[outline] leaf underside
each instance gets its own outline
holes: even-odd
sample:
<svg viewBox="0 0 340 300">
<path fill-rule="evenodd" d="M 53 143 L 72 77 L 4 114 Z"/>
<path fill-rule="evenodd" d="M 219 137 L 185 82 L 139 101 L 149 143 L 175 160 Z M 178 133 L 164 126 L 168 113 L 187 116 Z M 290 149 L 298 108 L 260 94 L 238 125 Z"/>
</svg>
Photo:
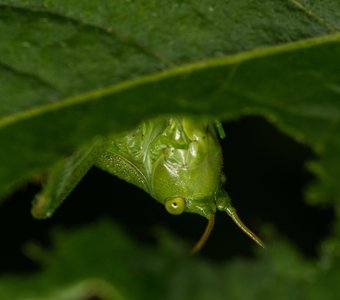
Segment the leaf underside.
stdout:
<svg viewBox="0 0 340 300">
<path fill-rule="evenodd" d="M 189 114 L 216 117 L 226 120 L 248 114 L 261 114 L 299 141 L 310 145 L 321 158 L 318 162 L 310 165 L 318 175 L 322 183 L 311 190 L 310 198 L 317 202 L 331 202 L 340 198 L 336 180 L 339 170 L 334 163 L 338 152 L 339 84 L 339 65 L 333 61 L 339 56 L 340 5 L 336 3 L 306 5 L 295 0 L 279 3 L 264 0 L 258 8 L 255 1 L 245 1 L 213 3 L 206 1 L 192 1 L 188 3 L 165 1 L 161 6 L 155 1 L 111 1 L 107 3 L 91 1 L 0 1 L 0 76 L 1 80 L 0 133 L 1 150 L 0 195 L 4 195 L 17 184 L 29 176 L 46 169 L 60 158 L 71 153 L 78 145 L 88 141 L 96 135 L 122 131 L 135 125 L 140 120 L 161 114 Z M 20 149 L 20 155 L 11 155 Z"/>
</svg>

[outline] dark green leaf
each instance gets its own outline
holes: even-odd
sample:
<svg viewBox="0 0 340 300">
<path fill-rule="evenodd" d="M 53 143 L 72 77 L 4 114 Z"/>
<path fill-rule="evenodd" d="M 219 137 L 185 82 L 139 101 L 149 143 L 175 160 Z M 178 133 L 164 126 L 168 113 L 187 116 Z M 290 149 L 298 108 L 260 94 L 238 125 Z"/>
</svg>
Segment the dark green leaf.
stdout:
<svg viewBox="0 0 340 300">
<path fill-rule="evenodd" d="M 339 170 L 335 162 L 338 156 L 338 129 L 339 107 L 337 99 L 339 98 L 338 83 L 339 66 L 333 63 L 333 57 L 340 55 L 340 36 L 333 36 L 305 41 L 278 47 L 259 50 L 182 67 L 81 95 L 4 117 L 0 122 L 0 138 L 2 146 L 0 150 L 2 193 L 15 182 L 38 170 L 45 169 L 58 158 L 65 154 L 78 144 L 88 141 L 96 135 L 125 129 L 143 118 L 151 117 L 157 114 L 169 114 L 180 113 L 218 116 L 224 119 L 237 117 L 243 114 L 262 114 L 282 129 L 301 142 L 311 145 L 321 158 L 321 162 L 314 168 L 325 184 L 311 194 L 329 201 L 340 198 L 337 181 Z M 20 156 L 13 156 L 17 149 L 21 149 Z"/>
</svg>

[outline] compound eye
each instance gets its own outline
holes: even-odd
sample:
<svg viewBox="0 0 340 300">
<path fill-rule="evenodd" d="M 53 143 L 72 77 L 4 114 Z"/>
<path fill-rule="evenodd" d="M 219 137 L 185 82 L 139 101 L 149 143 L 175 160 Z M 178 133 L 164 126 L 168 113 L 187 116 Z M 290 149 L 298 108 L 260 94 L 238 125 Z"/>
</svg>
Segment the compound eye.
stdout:
<svg viewBox="0 0 340 300">
<path fill-rule="evenodd" d="M 171 214 L 176 215 L 178 215 L 184 212 L 185 208 L 185 199 L 181 197 L 177 197 L 173 198 L 166 200 L 165 205 L 166 210 Z"/>
</svg>

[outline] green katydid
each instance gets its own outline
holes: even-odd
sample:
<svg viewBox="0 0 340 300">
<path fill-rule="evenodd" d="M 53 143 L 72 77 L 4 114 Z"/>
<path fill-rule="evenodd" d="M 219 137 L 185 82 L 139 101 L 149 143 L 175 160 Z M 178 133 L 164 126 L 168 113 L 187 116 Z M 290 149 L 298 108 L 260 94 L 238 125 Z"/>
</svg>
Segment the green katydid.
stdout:
<svg viewBox="0 0 340 300">
<path fill-rule="evenodd" d="M 199 214 L 208 219 L 208 224 L 202 236 L 192 249 L 194 253 L 200 250 L 208 238 L 213 228 L 216 210 L 225 211 L 242 230 L 260 246 L 264 247 L 263 243 L 239 218 L 227 194 L 222 187 L 222 151 L 217 137 L 224 138 L 224 132 L 220 122 L 193 119 L 186 117 L 161 117 L 156 119 L 142 122 L 137 128 L 126 133 L 105 138 L 99 138 L 90 145 L 82 147 L 71 156 L 60 162 L 52 169 L 41 193 L 37 195 L 33 202 L 32 214 L 37 218 L 46 218 L 51 216 L 55 210 L 65 199 L 90 168 L 94 165 L 122 179 L 139 187 L 163 204 L 169 213 L 176 215 L 186 212 Z"/>
</svg>

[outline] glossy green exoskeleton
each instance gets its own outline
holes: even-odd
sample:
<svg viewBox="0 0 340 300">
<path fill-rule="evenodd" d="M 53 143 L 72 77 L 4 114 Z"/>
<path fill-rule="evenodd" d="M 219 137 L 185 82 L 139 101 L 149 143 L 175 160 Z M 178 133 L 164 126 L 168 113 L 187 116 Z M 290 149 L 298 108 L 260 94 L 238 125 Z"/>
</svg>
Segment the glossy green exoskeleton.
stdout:
<svg viewBox="0 0 340 300">
<path fill-rule="evenodd" d="M 44 218 L 49 217 L 86 173 L 92 165 L 96 166 L 143 189 L 155 199 L 163 204 L 169 213 L 176 215 L 186 212 L 198 214 L 208 219 L 208 224 L 205 231 L 200 239 L 193 248 L 192 252 L 197 252 L 205 243 L 214 225 L 214 218 L 216 210 L 225 211 L 246 234 L 262 247 L 264 243 L 241 222 L 227 194 L 222 187 L 222 154 L 217 134 L 223 139 L 224 133 L 222 126 L 219 122 L 204 121 L 182 117 L 172 117 L 168 118 L 160 118 L 143 122 L 135 129 L 123 134 L 97 140 L 89 146 L 81 148 L 72 156 L 57 164 L 51 172 L 42 192 L 34 199 L 32 211 L 33 215 L 38 218 Z"/>
</svg>

